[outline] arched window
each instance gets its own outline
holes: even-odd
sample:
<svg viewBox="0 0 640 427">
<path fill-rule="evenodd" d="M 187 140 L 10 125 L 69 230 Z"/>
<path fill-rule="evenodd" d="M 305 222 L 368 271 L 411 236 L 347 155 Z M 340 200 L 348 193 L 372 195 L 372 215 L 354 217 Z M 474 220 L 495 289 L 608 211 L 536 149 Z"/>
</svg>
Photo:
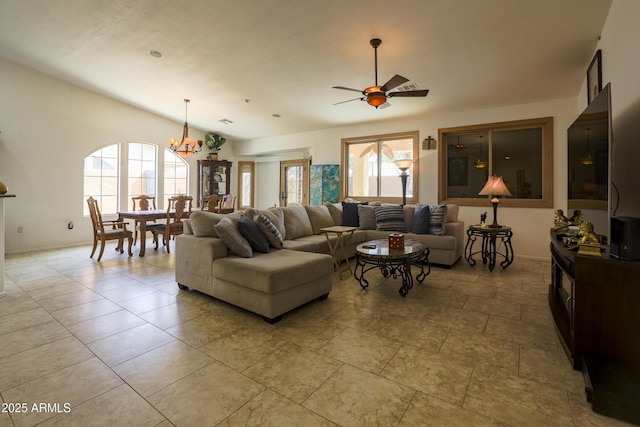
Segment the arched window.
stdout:
<svg viewBox="0 0 640 427">
<path fill-rule="evenodd" d="M 165 148 L 164 153 L 164 165 L 163 169 L 164 175 L 164 192 L 163 196 L 165 200 L 174 196 L 188 194 L 188 184 L 189 168 L 187 162 L 181 157 L 172 151 Z"/>
<path fill-rule="evenodd" d="M 128 143 L 128 161 L 127 178 L 128 184 L 127 188 L 128 192 L 127 196 L 127 200 L 134 196 L 146 195 L 149 196 L 156 196 L 157 192 L 157 146 L 149 143 Z"/>
<path fill-rule="evenodd" d="M 91 196 L 98 200 L 99 207 L 103 215 L 115 214 L 120 210 L 132 210 L 131 197 L 141 195 L 156 196 L 157 206 L 161 209 L 165 207 L 165 202 L 169 197 L 188 194 L 188 187 L 189 166 L 185 160 L 166 148 L 158 154 L 158 145 L 151 143 L 131 142 L 120 144 L 114 144 L 100 149 L 87 156 L 84 160 L 84 184 L 83 211 L 85 216 L 89 215 L 86 199 Z M 126 189 L 121 188 L 120 181 L 126 182 Z M 163 162 L 163 166 L 159 171 L 158 162 Z"/>
<path fill-rule="evenodd" d="M 98 150 L 88 156 L 84 160 L 84 202 L 89 196 L 93 196 L 98 202 L 100 209 L 103 214 L 113 214 L 117 212 L 118 208 L 118 192 L 120 156 L 119 144 L 114 144 Z M 83 211 L 85 216 L 89 215 L 87 203 L 85 201 Z"/>
</svg>

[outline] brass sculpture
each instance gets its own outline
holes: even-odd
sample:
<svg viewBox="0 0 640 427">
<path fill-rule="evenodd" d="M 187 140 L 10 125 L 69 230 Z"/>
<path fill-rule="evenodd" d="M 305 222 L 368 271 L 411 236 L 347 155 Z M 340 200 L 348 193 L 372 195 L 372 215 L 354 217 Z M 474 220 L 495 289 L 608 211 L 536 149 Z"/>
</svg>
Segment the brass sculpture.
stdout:
<svg viewBox="0 0 640 427">
<path fill-rule="evenodd" d="M 579 246 L 578 255 L 585 256 L 598 257 L 602 256 L 600 244 L 600 237 L 594 232 L 592 224 L 583 220 L 579 225 Z"/>
<path fill-rule="evenodd" d="M 555 227 L 559 227 L 560 228 L 564 227 L 568 225 L 569 219 L 565 216 L 564 215 L 563 210 L 559 209 L 554 212 L 554 223 Z"/>
</svg>

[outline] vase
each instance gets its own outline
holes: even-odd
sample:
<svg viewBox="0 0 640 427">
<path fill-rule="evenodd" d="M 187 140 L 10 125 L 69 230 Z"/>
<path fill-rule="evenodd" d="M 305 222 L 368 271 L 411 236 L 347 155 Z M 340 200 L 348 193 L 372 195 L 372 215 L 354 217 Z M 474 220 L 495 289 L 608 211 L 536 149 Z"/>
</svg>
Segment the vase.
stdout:
<svg viewBox="0 0 640 427">
<path fill-rule="evenodd" d="M 218 160 L 218 153 L 216 152 L 211 152 L 213 153 L 209 153 L 209 155 L 208 159 L 211 160 Z"/>
</svg>

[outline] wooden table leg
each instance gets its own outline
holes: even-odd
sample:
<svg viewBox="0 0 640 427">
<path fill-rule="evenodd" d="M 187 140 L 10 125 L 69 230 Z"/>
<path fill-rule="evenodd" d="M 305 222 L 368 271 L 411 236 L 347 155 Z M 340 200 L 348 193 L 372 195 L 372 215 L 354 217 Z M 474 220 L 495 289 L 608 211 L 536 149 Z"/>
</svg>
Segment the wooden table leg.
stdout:
<svg viewBox="0 0 640 427">
<path fill-rule="evenodd" d="M 146 248 L 146 221 L 141 219 L 139 224 L 140 230 L 140 246 L 139 255 L 140 257 L 144 257 Z"/>
</svg>

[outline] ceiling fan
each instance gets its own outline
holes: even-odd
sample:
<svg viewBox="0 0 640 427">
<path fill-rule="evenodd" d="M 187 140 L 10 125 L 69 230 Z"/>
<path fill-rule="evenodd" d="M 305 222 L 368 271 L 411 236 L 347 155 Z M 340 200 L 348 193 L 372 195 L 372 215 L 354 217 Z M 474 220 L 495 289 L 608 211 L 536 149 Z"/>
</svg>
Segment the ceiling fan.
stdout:
<svg viewBox="0 0 640 427">
<path fill-rule="evenodd" d="M 364 96 L 341 102 L 334 104 L 335 105 L 356 100 L 367 101 L 367 103 L 377 108 L 387 103 L 387 99 L 393 97 L 424 97 L 428 94 L 429 90 L 414 90 L 387 92 L 410 80 L 402 76 L 396 74 L 382 86 L 378 86 L 377 65 L 377 49 L 382 42 L 381 39 L 375 38 L 369 41 L 374 50 L 375 66 L 375 85 L 362 90 L 354 89 L 341 86 L 334 86 L 333 88 L 338 89 L 359 92 Z"/>
</svg>

